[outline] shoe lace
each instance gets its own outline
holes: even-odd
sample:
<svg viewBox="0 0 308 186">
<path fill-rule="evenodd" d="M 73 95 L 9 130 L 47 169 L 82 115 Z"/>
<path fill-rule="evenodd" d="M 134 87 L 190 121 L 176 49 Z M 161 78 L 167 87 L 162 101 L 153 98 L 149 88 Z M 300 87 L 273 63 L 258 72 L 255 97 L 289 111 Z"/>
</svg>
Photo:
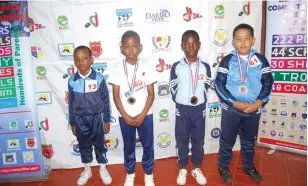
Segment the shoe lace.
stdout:
<svg viewBox="0 0 308 186">
<path fill-rule="evenodd" d="M 201 170 L 198 168 L 196 168 L 194 172 L 195 173 L 197 178 L 204 178 L 204 175 L 203 175 Z"/>
<path fill-rule="evenodd" d="M 83 171 L 81 174 L 81 178 L 84 179 L 88 178 L 90 174 L 90 172 L 88 171 Z"/>
</svg>

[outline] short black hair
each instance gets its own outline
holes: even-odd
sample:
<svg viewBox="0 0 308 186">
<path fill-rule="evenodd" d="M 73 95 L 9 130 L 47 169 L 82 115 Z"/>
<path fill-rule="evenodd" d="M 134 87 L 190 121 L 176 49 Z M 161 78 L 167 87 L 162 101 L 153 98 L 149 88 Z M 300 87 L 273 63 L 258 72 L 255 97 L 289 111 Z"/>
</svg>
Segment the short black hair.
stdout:
<svg viewBox="0 0 308 186">
<path fill-rule="evenodd" d="M 140 37 L 138 33 L 132 30 L 129 30 L 127 31 L 122 35 L 121 40 L 121 45 L 125 39 L 131 37 L 135 38 L 140 45 Z"/>
<path fill-rule="evenodd" d="M 182 43 L 183 45 L 185 38 L 186 40 L 186 37 L 190 36 L 195 37 L 198 41 L 199 43 L 200 41 L 199 34 L 194 30 L 188 30 L 184 32 L 182 36 Z"/>
<path fill-rule="evenodd" d="M 234 28 L 233 33 L 233 39 L 235 36 L 235 32 L 241 29 L 248 29 L 251 33 L 252 37 L 254 37 L 254 31 L 253 27 L 248 24 L 243 23 L 241 24 L 240 24 Z"/>
<path fill-rule="evenodd" d="M 77 48 L 75 48 L 74 52 L 74 56 L 78 50 L 87 50 L 90 56 L 92 57 L 92 52 L 90 48 L 86 46 L 82 45 L 78 46 Z"/>
</svg>

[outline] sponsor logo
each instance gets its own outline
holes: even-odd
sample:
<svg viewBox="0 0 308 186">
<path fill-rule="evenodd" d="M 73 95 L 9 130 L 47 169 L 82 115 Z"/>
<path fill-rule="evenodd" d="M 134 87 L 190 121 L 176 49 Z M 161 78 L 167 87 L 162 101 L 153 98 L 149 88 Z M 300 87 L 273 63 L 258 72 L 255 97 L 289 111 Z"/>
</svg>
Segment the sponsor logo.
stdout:
<svg viewBox="0 0 308 186">
<path fill-rule="evenodd" d="M 113 149 L 114 150 L 118 149 L 119 141 L 119 139 L 117 138 L 109 138 L 111 139 L 107 139 L 106 138 L 105 143 L 109 149 Z"/>
<path fill-rule="evenodd" d="M 280 124 L 281 128 L 285 128 L 287 125 L 288 124 L 284 121 L 283 120 Z"/>
<path fill-rule="evenodd" d="M 2 154 L 3 164 L 6 165 L 17 164 L 17 162 L 16 153 L 14 152 L 10 153 L 4 153 Z"/>
<path fill-rule="evenodd" d="M 44 120 L 40 121 L 39 124 L 39 129 L 42 130 L 43 129 L 45 131 L 49 131 L 49 121 L 47 117 L 45 117 Z"/>
<path fill-rule="evenodd" d="M 16 149 L 20 148 L 20 144 L 19 139 L 9 139 L 11 140 L 7 140 L 8 148 L 9 149 Z"/>
<path fill-rule="evenodd" d="M 169 120 L 168 115 L 169 117 L 169 113 L 168 110 L 164 109 L 162 109 L 159 113 L 160 118 L 160 122 L 168 122 Z"/>
<path fill-rule="evenodd" d="M 33 163 L 34 162 L 34 158 L 33 151 L 27 151 L 23 152 L 23 159 L 24 163 Z"/>
<path fill-rule="evenodd" d="M 295 129 L 297 126 L 295 123 L 291 122 L 289 123 L 289 127 L 291 130 L 295 130 Z"/>
<path fill-rule="evenodd" d="M 159 82 L 157 86 L 158 88 L 158 95 L 161 96 L 168 96 L 170 93 L 169 82 L 160 82 L 160 84 Z"/>
<path fill-rule="evenodd" d="M 41 59 L 44 58 L 44 54 L 42 48 L 43 47 L 35 46 L 31 46 L 31 53 L 33 57 Z"/>
<path fill-rule="evenodd" d="M 156 68 L 157 72 L 163 72 L 165 69 L 166 71 L 171 69 L 172 65 L 170 64 L 166 64 L 164 59 L 160 58 L 158 60 L 159 64 L 156 65 Z"/>
<path fill-rule="evenodd" d="M 279 132 L 278 135 L 281 139 L 282 138 L 284 137 L 284 133 L 283 132 Z"/>
<path fill-rule="evenodd" d="M 157 136 L 157 145 L 162 148 L 168 148 L 166 147 L 170 146 L 171 142 L 170 137 L 171 136 L 167 133 L 164 132 L 160 134 Z"/>
<path fill-rule="evenodd" d="M 261 135 L 264 136 L 268 135 L 267 134 L 267 133 L 266 129 L 262 129 L 261 131 Z"/>
<path fill-rule="evenodd" d="M 296 111 L 295 113 L 294 111 L 292 114 L 291 112 L 291 117 L 292 119 L 296 119 L 297 115 Z"/>
<path fill-rule="evenodd" d="M 216 31 L 214 35 L 214 39 L 215 37 L 214 41 L 215 45 L 220 46 L 218 47 L 222 47 L 228 42 L 227 37 L 227 31 L 223 29 L 220 29 Z"/>
<path fill-rule="evenodd" d="M 97 58 L 102 54 L 103 50 L 101 46 L 101 42 L 99 41 L 92 41 L 94 42 L 89 42 L 89 45 L 92 52 L 92 56 L 95 58 Z"/>
<path fill-rule="evenodd" d="M 46 68 L 42 66 L 37 66 L 36 71 L 36 72 L 38 76 L 37 75 L 37 80 L 46 80 L 47 79 L 46 74 Z"/>
<path fill-rule="evenodd" d="M 77 140 L 73 140 L 70 145 L 72 147 L 72 151 L 71 154 L 76 156 L 80 156 L 80 154 L 79 145 Z"/>
<path fill-rule="evenodd" d="M 214 103 L 210 103 L 208 104 L 209 112 L 209 118 L 220 117 L 221 115 L 221 110 L 222 104 L 220 102 L 216 102 Z"/>
<path fill-rule="evenodd" d="M 280 112 L 280 115 L 283 117 L 287 117 L 288 116 L 288 112 L 285 110 L 284 110 Z"/>
<path fill-rule="evenodd" d="M 147 19 L 149 23 L 155 23 L 168 22 L 170 17 L 170 12 L 166 9 L 162 9 L 157 13 L 146 13 L 146 21 Z"/>
<path fill-rule="evenodd" d="M 278 115 L 278 110 L 276 109 L 271 109 L 271 113 L 270 114 L 274 116 Z"/>
<path fill-rule="evenodd" d="M 24 123 L 26 129 L 30 129 L 34 128 L 34 126 L 32 120 L 25 120 Z"/>
<path fill-rule="evenodd" d="M 191 21 L 193 19 L 202 18 L 203 16 L 199 13 L 193 13 L 192 9 L 190 7 L 186 7 L 186 13 L 183 14 L 183 19 L 187 22 Z"/>
<path fill-rule="evenodd" d="M 73 75 L 74 73 L 75 75 L 76 70 L 75 72 L 76 67 L 75 69 L 74 65 L 72 65 L 68 68 L 67 69 L 66 71 L 67 73 L 63 75 L 63 79 L 64 79 Z"/>
<path fill-rule="evenodd" d="M 280 101 L 280 105 L 284 107 L 287 106 L 287 99 L 281 99 Z"/>
<path fill-rule="evenodd" d="M 251 12 L 250 5 L 250 1 L 248 1 L 248 3 L 244 5 L 242 11 L 237 15 L 242 16 L 244 14 L 248 16 L 249 16 Z"/>
<path fill-rule="evenodd" d="M 73 55 L 74 48 L 74 44 L 72 43 L 60 43 L 62 44 L 58 44 L 58 49 L 60 58 L 61 57 L 72 57 Z"/>
<path fill-rule="evenodd" d="M 211 134 L 212 138 L 216 138 L 215 139 L 220 137 L 221 133 L 221 129 L 217 128 L 213 128 L 215 129 L 212 129 Z"/>
<path fill-rule="evenodd" d="M 35 21 L 33 20 L 34 19 L 29 17 L 29 26 L 30 32 L 32 32 L 36 30 L 44 29 L 47 27 L 41 24 L 35 23 Z"/>
<path fill-rule="evenodd" d="M 278 102 L 277 97 L 276 99 L 275 97 L 271 99 L 271 103 L 273 106 L 277 105 Z"/>
<path fill-rule="evenodd" d="M 300 124 L 299 127 L 300 130 L 303 131 L 307 129 L 307 125 L 305 124 Z"/>
<path fill-rule="evenodd" d="M 116 15 L 118 19 L 118 21 L 117 26 L 120 27 L 129 27 L 133 26 L 132 15 L 133 15 L 132 12 L 132 8 L 128 8 L 126 9 L 116 9 Z"/>
<path fill-rule="evenodd" d="M 6 22 L 2 21 L 0 24 L 0 36 L 6 36 L 10 35 L 10 33 L 12 26 L 10 22 Z"/>
<path fill-rule="evenodd" d="M 26 148 L 28 149 L 32 149 L 37 148 L 37 141 L 36 137 L 31 137 L 29 138 L 25 138 L 26 144 Z"/>
<path fill-rule="evenodd" d="M 306 120 L 307 118 L 307 113 L 302 113 L 302 116 L 301 116 L 303 120 Z"/>
<path fill-rule="evenodd" d="M 48 92 L 38 92 L 34 93 L 36 94 L 36 99 L 37 105 L 52 104 L 52 99 L 51 92 L 47 91 Z"/>
<path fill-rule="evenodd" d="M 298 107 L 299 103 L 299 101 L 295 99 L 295 100 L 292 101 L 292 105 L 293 107 L 294 108 Z"/>
<path fill-rule="evenodd" d="M 85 28 L 89 28 L 91 25 L 95 27 L 98 27 L 99 25 L 98 16 L 96 12 L 95 12 L 93 16 L 92 14 L 89 18 L 89 22 L 85 24 Z"/>
<path fill-rule="evenodd" d="M 293 139 L 297 136 L 293 134 L 289 135 L 288 136 L 289 140 L 295 140 Z"/>
<path fill-rule="evenodd" d="M 66 16 L 62 15 L 58 17 L 57 20 L 59 27 L 58 26 L 59 30 L 69 30 L 68 22 L 68 18 Z"/>
<path fill-rule="evenodd" d="M 221 61 L 224 57 L 224 53 L 221 53 L 220 55 L 216 57 L 216 62 L 212 64 L 214 65 L 211 67 L 215 67 L 220 64 Z"/>
<path fill-rule="evenodd" d="M 171 43 L 171 36 L 159 36 L 157 37 L 152 37 L 152 43 L 154 48 L 151 50 L 154 52 L 166 51 L 170 51 L 172 50 Z"/>
<path fill-rule="evenodd" d="M 9 130 L 18 130 L 18 122 L 16 121 L 10 121 L 9 124 Z"/>
<path fill-rule="evenodd" d="M 267 124 L 267 119 L 266 118 L 262 118 L 262 122 L 264 125 Z"/>
<path fill-rule="evenodd" d="M 271 130 L 270 134 L 272 135 L 270 136 L 274 136 L 272 137 L 276 136 L 276 131 L 272 130 Z"/>
<path fill-rule="evenodd" d="M 224 6 L 222 5 L 217 5 L 214 10 L 215 10 L 215 15 L 216 13 L 215 18 L 216 19 L 224 19 Z"/>
</svg>

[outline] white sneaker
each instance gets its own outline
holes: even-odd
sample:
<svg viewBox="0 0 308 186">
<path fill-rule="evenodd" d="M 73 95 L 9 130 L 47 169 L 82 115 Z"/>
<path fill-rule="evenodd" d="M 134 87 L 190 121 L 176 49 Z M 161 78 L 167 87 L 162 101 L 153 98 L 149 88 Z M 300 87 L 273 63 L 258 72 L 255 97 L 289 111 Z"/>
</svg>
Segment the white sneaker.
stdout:
<svg viewBox="0 0 308 186">
<path fill-rule="evenodd" d="M 207 181 L 201 170 L 198 168 L 196 168 L 192 170 L 191 173 L 192 175 L 196 180 L 199 185 L 204 185 L 208 182 Z"/>
<path fill-rule="evenodd" d="M 153 174 L 149 175 L 145 174 L 144 181 L 145 182 L 145 186 L 155 186 L 153 176 Z"/>
<path fill-rule="evenodd" d="M 80 186 L 85 185 L 87 182 L 92 176 L 92 175 L 91 171 L 87 170 L 84 170 L 81 174 L 77 182 L 77 185 Z"/>
<path fill-rule="evenodd" d="M 177 184 L 180 185 L 185 185 L 186 184 L 187 170 L 185 169 L 180 169 L 179 172 L 177 179 Z"/>
<path fill-rule="evenodd" d="M 107 169 L 105 168 L 100 168 L 100 169 L 99 173 L 100 171 L 100 176 L 105 186 L 106 185 L 110 185 L 112 183 L 112 179 Z"/>
<path fill-rule="evenodd" d="M 127 174 L 126 177 L 125 181 L 124 186 L 134 186 L 135 173 L 131 174 Z"/>
</svg>

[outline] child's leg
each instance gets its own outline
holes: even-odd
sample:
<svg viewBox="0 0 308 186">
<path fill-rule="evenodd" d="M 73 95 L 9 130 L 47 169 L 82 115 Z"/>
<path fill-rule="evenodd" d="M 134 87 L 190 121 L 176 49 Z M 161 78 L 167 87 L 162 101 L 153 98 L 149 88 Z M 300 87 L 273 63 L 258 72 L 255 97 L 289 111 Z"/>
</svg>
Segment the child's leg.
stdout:
<svg viewBox="0 0 308 186">
<path fill-rule="evenodd" d="M 134 171 L 136 160 L 135 154 L 136 138 L 136 127 L 129 126 L 122 117 L 119 117 L 119 121 L 121 129 L 122 136 L 124 145 L 124 165 L 126 170 L 128 174 L 130 174 L 134 173 Z"/>
<path fill-rule="evenodd" d="M 93 144 L 95 148 L 95 152 L 97 161 L 99 164 L 106 164 L 108 161 L 106 157 L 106 154 L 108 149 L 105 143 L 104 126 L 102 115 L 103 114 L 97 114 L 93 116 L 92 124 L 93 138 Z"/>
<path fill-rule="evenodd" d="M 180 166 L 180 169 L 187 169 L 188 160 L 189 146 L 189 140 L 191 132 L 191 125 L 188 119 L 190 115 L 187 115 L 187 110 L 188 106 L 187 106 L 176 104 L 176 117 L 175 130 L 176 146 L 177 150 L 178 162 Z"/>
<path fill-rule="evenodd" d="M 241 148 L 242 154 L 243 167 L 245 168 L 249 168 L 253 167 L 254 157 L 255 138 L 257 134 L 258 130 L 259 122 L 260 118 L 260 114 L 246 114 L 246 117 L 243 117 L 242 121 L 242 124 L 240 132 Z"/>
<path fill-rule="evenodd" d="M 222 131 L 220 139 L 220 146 L 219 153 L 218 166 L 222 168 L 227 168 L 232 157 L 232 149 L 235 143 L 238 132 L 240 127 L 241 117 L 238 112 L 229 107 L 228 110 L 222 109 L 221 129 Z"/>
<path fill-rule="evenodd" d="M 204 155 L 204 151 L 203 144 L 204 146 L 205 128 L 205 117 L 206 113 L 204 103 L 200 105 L 192 108 L 190 113 L 191 117 L 191 119 L 193 122 L 191 132 L 191 142 L 192 146 L 191 150 L 192 154 L 192 158 L 191 158 L 194 168 L 200 168 Z"/>
<path fill-rule="evenodd" d="M 144 120 L 141 125 L 137 128 L 141 143 L 142 143 L 143 151 L 142 163 L 144 171 L 148 175 L 152 174 L 154 165 L 154 148 L 153 143 L 154 143 L 153 124 L 153 114 L 152 114 L 145 116 Z"/>
<path fill-rule="evenodd" d="M 76 136 L 78 141 L 81 158 L 82 163 L 86 164 L 86 169 L 90 169 L 90 167 L 88 165 L 93 161 L 92 150 L 93 152 L 92 143 L 92 138 L 91 125 L 91 121 L 89 121 L 87 117 L 76 117 Z"/>
</svg>

